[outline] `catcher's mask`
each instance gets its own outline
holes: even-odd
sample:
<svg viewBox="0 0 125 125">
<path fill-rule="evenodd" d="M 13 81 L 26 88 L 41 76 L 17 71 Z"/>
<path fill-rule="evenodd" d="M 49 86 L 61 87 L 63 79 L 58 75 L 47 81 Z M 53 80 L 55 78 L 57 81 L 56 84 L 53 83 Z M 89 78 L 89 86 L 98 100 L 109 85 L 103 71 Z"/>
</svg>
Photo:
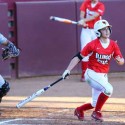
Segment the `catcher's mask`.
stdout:
<svg viewBox="0 0 125 125">
<path fill-rule="evenodd" d="M 108 27 L 110 31 L 110 34 L 112 32 L 111 27 L 113 26 L 109 25 L 108 21 L 104 20 L 101 20 L 97 21 L 94 25 L 94 30 L 96 34 L 97 37 L 101 37 L 101 34 L 100 30 L 106 27 Z"/>
</svg>

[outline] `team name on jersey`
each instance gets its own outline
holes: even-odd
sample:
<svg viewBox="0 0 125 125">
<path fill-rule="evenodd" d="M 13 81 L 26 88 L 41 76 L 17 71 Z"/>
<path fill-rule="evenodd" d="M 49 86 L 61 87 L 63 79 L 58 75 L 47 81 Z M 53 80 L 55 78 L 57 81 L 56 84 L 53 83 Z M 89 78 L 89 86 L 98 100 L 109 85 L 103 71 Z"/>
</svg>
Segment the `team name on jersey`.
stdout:
<svg viewBox="0 0 125 125">
<path fill-rule="evenodd" d="M 108 55 L 107 55 L 96 53 L 96 58 L 99 63 L 104 64 L 108 64 L 108 63 L 112 56 L 112 54 Z"/>
</svg>

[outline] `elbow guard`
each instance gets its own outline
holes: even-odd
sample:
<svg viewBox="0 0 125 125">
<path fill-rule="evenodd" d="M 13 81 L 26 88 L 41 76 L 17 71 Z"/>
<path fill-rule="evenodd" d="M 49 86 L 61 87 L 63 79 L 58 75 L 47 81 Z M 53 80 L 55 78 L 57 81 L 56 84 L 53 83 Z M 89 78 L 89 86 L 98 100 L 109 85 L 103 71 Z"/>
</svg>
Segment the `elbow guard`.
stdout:
<svg viewBox="0 0 125 125">
<path fill-rule="evenodd" d="M 80 61 L 83 59 L 83 58 L 80 53 L 79 51 L 73 58 L 76 57 L 78 57 Z"/>
</svg>

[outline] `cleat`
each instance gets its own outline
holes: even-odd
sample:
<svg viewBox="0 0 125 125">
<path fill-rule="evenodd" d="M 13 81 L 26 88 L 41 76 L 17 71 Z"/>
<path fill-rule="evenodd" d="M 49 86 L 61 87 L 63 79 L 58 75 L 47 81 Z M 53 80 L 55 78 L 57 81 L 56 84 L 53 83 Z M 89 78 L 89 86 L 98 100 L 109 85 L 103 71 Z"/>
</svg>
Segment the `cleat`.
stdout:
<svg viewBox="0 0 125 125">
<path fill-rule="evenodd" d="M 74 112 L 74 115 L 78 117 L 79 120 L 83 121 L 84 119 L 84 113 L 81 111 L 77 109 L 79 108 L 76 108 Z"/>
<path fill-rule="evenodd" d="M 91 114 L 92 120 L 93 120 L 101 122 L 103 122 L 103 120 L 102 115 L 100 111 L 93 111 L 92 116 Z"/>
</svg>

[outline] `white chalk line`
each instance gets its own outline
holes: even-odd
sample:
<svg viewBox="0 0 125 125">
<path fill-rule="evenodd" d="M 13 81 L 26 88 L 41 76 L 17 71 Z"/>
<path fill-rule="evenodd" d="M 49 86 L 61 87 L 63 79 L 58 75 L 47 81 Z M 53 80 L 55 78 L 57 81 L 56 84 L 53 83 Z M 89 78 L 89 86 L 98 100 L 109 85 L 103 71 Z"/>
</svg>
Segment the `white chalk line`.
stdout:
<svg viewBox="0 0 125 125">
<path fill-rule="evenodd" d="M 23 122 L 26 121 L 39 121 L 37 120 L 44 121 L 48 121 L 57 120 L 55 119 L 51 119 L 53 118 L 47 119 L 48 118 L 44 119 L 39 119 L 33 118 L 35 119 L 31 119 L 27 118 L 29 119 L 25 118 L 19 118 L 17 119 L 13 119 L 0 122 L 0 125 L 7 125 L 8 122 L 10 125 L 11 125 L 11 122 L 13 122 L 23 120 Z M 86 121 L 85 119 L 84 123 L 87 123 L 88 121 L 91 122 L 89 121 L 94 122 L 92 121 L 90 121 L 92 120 L 88 118 L 90 117 L 86 117 Z M 22 123 L 21 125 L 33 125 L 31 124 L 27 124 L 23 123 L 25 124 Z M 13 123 L 15 124 L 12 123 L 12 125 L 19 125 L 18 123 Z M 105 122 L 109 122 L 111 121 L 106 121 L 105 119 Z M 121 122 L 124 123 L 125 123 L 125 121 Z M 115 121 L 118 122 L 120 121 Z M 113 120 L 112 122 L 114 122 Z"/>
<path fill-rule="evenodd" d="M 22 119 L 10 119 L 12 120 L 8 120 L 0 122 L 0 125 L 2 125 L 2 124 L 11 122 L 20 120 Z"/>
<path fill-rule="evenodd" d="M 43 121 L 47 120 L 45 121 L 52 120 L 56 120 L 54 119 L 29 119 L 23 118 L 25 119 L 21 118 L 17 118 L 19 119 L 13 119 L 0 122 L 0 125 L 7 123 L 18 121 L 23 120 L 23 121 L 30 120 L 34 120 L 35 121 L 39 120 Z M 15 123 L 14 125 L 16 125 Z M 23 125 L 24 125 L 24 124 L 23 123 Z"/>
</svg>

